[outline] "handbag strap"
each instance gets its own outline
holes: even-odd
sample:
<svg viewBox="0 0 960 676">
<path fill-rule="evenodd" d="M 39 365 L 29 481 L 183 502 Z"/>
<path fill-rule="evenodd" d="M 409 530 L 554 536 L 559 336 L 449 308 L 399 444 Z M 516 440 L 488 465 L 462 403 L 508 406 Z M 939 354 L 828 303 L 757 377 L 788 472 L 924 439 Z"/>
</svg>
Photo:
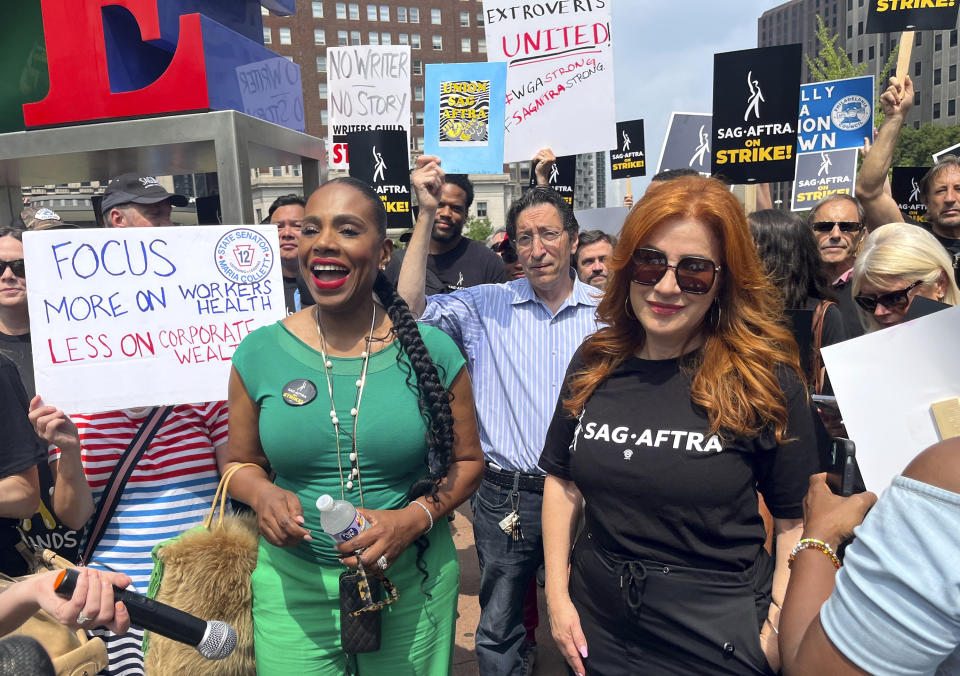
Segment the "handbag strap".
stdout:
<svg viewBox="0 0 960 676">
<path fill-rule="evenodd" d="M 814 312 L 812 324 L 812 341 L 811 372 L 814 382 L 814 394 L 821 394 L 825 381 L 820 352 L 822 344 L 822 338 L 823 328 L 826 311 L 832 305 L 836 304 L 832 301 L 824 299 L 819 302 Z"/>
<path fill-rule="evenodd" d="M 137 463 L 173 409 L 170 405 L 152 409 L 124 452 L 119 461 L 106 486 L 94 513 L 94 517 L 80 561 L 80 565 L 86 565 L 91 559 L 95 549 L 105 533 L 107 525 L 115 512 L 126 484 L 133 472 Z"/>
<path fill-rule="evenodd" d="M 219 518 L 217 524 L 217 528 L 222 528 L 223 524 L 226 502 L 228 495 L 228 486 L 231 479 L 236 472 L 241 469 L 248 466 L 253 466 L 260 467 L 255 463 L 239 463 L 231 466 L 223 475 L 215 493 L 210 510 L 203 522 L 203 527 L 209 530 L 219 503 Z"/>
</svg>

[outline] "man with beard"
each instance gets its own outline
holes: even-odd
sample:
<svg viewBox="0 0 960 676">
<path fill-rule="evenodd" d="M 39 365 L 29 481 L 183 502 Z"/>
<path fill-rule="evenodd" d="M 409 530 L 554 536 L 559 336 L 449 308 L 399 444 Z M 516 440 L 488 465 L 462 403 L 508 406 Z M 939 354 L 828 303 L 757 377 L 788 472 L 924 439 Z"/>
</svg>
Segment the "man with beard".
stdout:
<svg viewBox="0 0 960 676">
<path fill-rule="evenodd" d="M 902 83 L 894 77 L 890 78 L 890 85 L 880 98 L 885 117 L 870 151 L 864 160 L 857 178 L 856 193 L 866 212 L 866 226 L 869 231 L 889 222 L 901 222 L 905 220 L 895 200 L 883 188 L 900 132 L 914 99 L 914 87 L 907 75 Z M 944 156 L 929 170 L 920 183 L 920 189 L 927 208 L 924 222 L 920 226 L 929 230 L 950 253 L 954 261 L 955 275 L 960 279 L 957 268 L 960 257 L 960 158 L 949 154 Z"/>
<path fill-rule="evenodd" d="M 574 255 L 574 262 L 578 277 L 583 282 L 603 291 L 608 281 L 607 259 L 612 255 L 616 240 L 601 230 L 580 231 L 578 247 Z"/>
<path fill-rule="evenodd" d="M 430 242 L 425 290 L 427 295 L 441 294 L 485 283 L 499 283 L 507 281 L 502 260 L 482 243 L 464 237 L 462 231 L 474 193 L 473 186 L 465 174 L 450 174 L 445 176 Z M 406 250 L 395 250 L 385 272 L 386 276 L 396 285 Z"/>
</svg>

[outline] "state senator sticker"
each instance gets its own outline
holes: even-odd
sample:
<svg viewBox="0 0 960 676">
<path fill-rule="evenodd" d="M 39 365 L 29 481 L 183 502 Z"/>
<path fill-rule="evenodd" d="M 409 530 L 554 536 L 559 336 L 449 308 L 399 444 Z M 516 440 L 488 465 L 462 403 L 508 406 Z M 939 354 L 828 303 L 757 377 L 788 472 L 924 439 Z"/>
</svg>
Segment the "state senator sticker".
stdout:
<svg viewBox="0 0 960 676">
<path fill-rule="evenodd" d="M 286 384 L 282 392 L 282 398 L 288 405 L 295 406 L 302 406 L 307 404 L 314 400 L 317 395 L 317 388 L 311 381 L 304 379 L 296 379 Z"/>
<path fill-rule="evenodd" d="M 219 239 L 215 248 L 215 261 L 218 271 L 229 281 L 240 284 L 249 284 L 259 282 L 266 278 L 271 271 L 275 256 L 273 248 L 265 236 L 251 229 L 238 228 L 228 232 Z"/>
</svg>

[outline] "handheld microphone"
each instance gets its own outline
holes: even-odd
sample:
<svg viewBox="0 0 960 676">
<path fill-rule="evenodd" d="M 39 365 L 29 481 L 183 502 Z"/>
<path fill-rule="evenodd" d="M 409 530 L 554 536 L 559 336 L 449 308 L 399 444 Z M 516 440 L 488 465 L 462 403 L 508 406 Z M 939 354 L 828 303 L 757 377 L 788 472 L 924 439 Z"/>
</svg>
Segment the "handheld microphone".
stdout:
<svg viewBox="0 0 960 676">
<path fill-rule="evenodd" d="M 205 621 L 190 614 L 136 593 L 113 586 L 115 600 L 122 601 L 128 609 L 132 622 L 146 629 L 176 641 L 194 646 L 203 657 L 217 660 L 227 658 L 237 646 L 237 636 L 235 630 L 227 623 L 220 621 Z M 71 598 L 79 575 L 77 568 L 64 569 L 58 576 L 54 585 L 55 592 L 62 597 Z"/>
<path fill-rule="evenodd" d="M 55 671 L 51 659 L 40 643 L 34 638 L 24 635 L 15 635 L 0 641 L 0 676 L 20 676 L 24 674 L 31 674 L 35 676 L 55 676 Z"/>
</svg>

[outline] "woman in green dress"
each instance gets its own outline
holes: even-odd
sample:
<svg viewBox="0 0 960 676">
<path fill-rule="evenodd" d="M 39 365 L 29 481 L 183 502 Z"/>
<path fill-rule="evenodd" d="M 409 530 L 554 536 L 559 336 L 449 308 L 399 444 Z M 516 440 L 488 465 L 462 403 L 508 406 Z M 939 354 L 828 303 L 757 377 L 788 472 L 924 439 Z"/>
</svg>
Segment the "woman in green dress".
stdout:
<svg viewBox="0 0 960 676">
<path fill-rule="evenodd" d="M 261 535 L 257 567 L 252 577 L 255 651 L 259 676 L 340 676 L 350 667 L 358 674 L 447 675 L 452 667 L 459 569 L 446 516 L 478 487 L 483 466 L 469 376 L 462 356 L 448 336 L 427 326 L 418 327 L 405 304 L 381 272 L 389 260 L 393 244 L 385 235 L 387 215 L 373 189 L 355 179 L 335 179 L 321 186 L 308 200 L 299 249 L 300 266 L 316 304 L 249 335 L 235 351 L 229 389 L 230 419 L 229 449 L 221 470 L 241 461 L 259 466 L 240 469 L 230 483 L 230 495 L 252 506 L 258 515 Z M 348 657 L 340 646 L 339 574 L 355 563 L 358 550 L 366 572 L 384 570 L 399 591 L 399 600 L 383 609 L 381 649 Z M 338 548 L 321 528 L 315 500 L 324 493 L 353 502 L 372 526 Z M 438 196 L 441 182 L 434 168 L 415 172 L 414 179 Z M 437 201 L 421 200 L 419 218 L 432 220 Z"/>
</svg>

